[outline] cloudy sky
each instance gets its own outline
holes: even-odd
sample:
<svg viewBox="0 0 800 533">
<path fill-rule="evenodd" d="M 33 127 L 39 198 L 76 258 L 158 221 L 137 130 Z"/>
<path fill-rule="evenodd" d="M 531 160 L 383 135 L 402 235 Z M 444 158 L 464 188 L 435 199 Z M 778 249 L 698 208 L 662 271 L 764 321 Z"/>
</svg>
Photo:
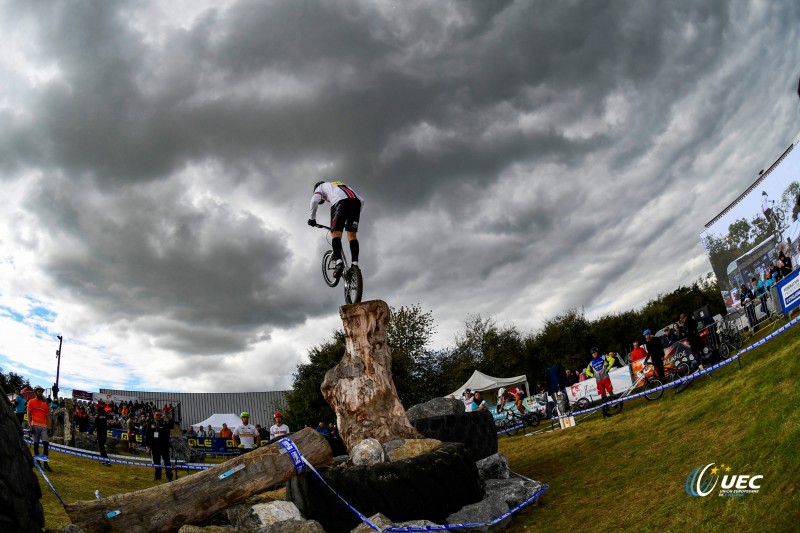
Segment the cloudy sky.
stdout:
<svg viewBox="0 0 800 533">
<path fill-rule="evenodd" d="M 382 299 L 394 307 L 416 304 L 432 312 L 438 327 L 436 347 L 449 346 L 468 314 L 478 314 L 534 332 L 546 319 L 572 308 L 584 308 L 589 318 L 634 307 L 711 271 L 698 237 L 706 223 L 733 200 L 796 139 L 800 126 L 797 84 L 800 73 L 800 5 L 795 1 L 382 1 L 203 1 L 123 2 L 0 1 L 0 364 L 48 387 L 55 380 L 57 335 L 64 335 L 61 387 L 194 391 L 274 390 L 288 388 L 298 361 L 342 324 L 337 315 L 343 292 L 324 286 L 318 262 L 327 245 L 323 232 L 305 225 L 312 187 L 318 179 L 344 180 L 366 199 L 359 236 L 366 299 Z"/>
</svg>

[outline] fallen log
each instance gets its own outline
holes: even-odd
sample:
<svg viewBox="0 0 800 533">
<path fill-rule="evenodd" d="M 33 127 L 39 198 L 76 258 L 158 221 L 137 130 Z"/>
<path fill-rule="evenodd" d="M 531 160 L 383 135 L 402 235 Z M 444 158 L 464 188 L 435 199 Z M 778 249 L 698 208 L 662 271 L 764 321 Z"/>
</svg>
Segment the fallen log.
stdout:
<svg viewBox="0 0 800 533">
<path fill-rule="evenodd" d="M 66 505 L 66 510 L 72 522 L 88 533 L 118 531 L 128 533 L 172 532 L 187 524 L 200 524 L 221 511 L 254 495 L 264 492 L 296 475 L 294 463 L 279 444 L 274 443 L 204 471 L 167 483 L 139 491 L 111 496 L 99 500 L 74 502 Z M 324 437 L 310 427 L 293 434 L 290 437 L 304 457 L 315 466 L 332 463 L 332 450 Z"/>
<path fill-rule="evenodd" d="M 398 397 L 391 373 L 392 358 L 386 335 L 386 329 L 390 312 L 388 305 L 379 299 L 340 307 L 340 311 L 345 333 L 346 348 L 344 357 L 338 364 L 327 372 L 321 386 L 322 394 L 335 412 L 340 435 L 349 452 L 362 440 L 372 438 L 384 443 L 398 439 L 417 439 L 422 437 L 410 422 Z"/>
</svg>

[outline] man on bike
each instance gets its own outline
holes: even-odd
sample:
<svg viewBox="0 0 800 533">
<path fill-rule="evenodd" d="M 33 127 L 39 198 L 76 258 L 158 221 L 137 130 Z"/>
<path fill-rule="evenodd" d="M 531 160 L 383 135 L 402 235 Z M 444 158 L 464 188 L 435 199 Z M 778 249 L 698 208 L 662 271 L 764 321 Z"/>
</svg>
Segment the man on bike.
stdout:
<svg viewBox="0 0 800 533">
<path fill-rule="evenodd" d="M 605 355 L 600 355 L 598 347 L 593 347 L 590 352 L 592 359 L 586 369 L 586 373 L 588 377 L 595 377 L 598 393 L 601 396 L 603 403 L 607 397 L 613 394 L 613 387 L 609 376 L 608 371 L 614 364 L 614 359 Z"/>
<path fill-rule="evenodd" d="M 353 189 L 341 181 L 329 182 L 320 181 L 315 184 L 311 200 L 308 224 L 313 227 L 317 226 L 316 217 L 318 206 L 327 201 L 331 203 L 331 220 L 330 227 L 332 239 L 333 258 L 336 262 L 336 269 L 333 277 L 340 277 L 343 271 L 342 250 L 341 238 L 343 229 L 347 231 L 353 267 L 358 268 L 359 245 L 357 235 L 361 209 L 364 201 Z"/>
</svg>

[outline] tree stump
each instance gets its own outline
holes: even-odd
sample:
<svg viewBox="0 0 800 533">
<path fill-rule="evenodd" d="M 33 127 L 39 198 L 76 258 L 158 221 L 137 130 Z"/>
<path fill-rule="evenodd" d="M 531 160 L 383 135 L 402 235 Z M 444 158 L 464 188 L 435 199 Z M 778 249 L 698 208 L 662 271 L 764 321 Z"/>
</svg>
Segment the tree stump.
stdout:
<svg viewBox="0 0 800 533">
<path fill-rule="evenodd" d="M 391 354 L 386 335 L 386 327 L 390 312 L 387 304 L 379 299 L 340 307 L 340 314 L 344 326 L 346 345 L 345 355 L 338 365 L 326 372 L 321 388 L 323 395 L 336 413 L 338 427 L 342 440 L 350 452 L 356 444 L 367 438 L 373 438 L 383 443 L 398 439 L 423 438 L 410 422 L 399 400 L 391 374 Z"/>
<path fill-rule="evenodd" d="M 296 475 L 294 463 L 277 442 L 228 461 L 212 468 L 169 483 L 134 492 L 115 495 L 98 500 L 73 502 L 66 505 L 66 510 L 72 522 L 88 533 L 122 532 L 127 533 L 172 532 L 187 524 L 199 524 L 232 505 L 264 492 Z M 332 462 L 332 451 L 325 438 L 310 427 L 291 435 L 291 439 L 305 458 L 316 466 Z"/>
</svg>

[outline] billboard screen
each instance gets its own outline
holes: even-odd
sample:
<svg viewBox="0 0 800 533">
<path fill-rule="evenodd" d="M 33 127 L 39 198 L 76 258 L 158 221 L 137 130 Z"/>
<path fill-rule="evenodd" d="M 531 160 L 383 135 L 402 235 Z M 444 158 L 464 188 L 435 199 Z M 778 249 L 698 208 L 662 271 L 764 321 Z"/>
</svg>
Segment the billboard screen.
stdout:
<svg viewBox="0 0 800 533">
<path fill-rule="evenodd" d="M 800 234 L 800 149 L 795 149 L 796 141 L 738 198 L 707 225 L 700 238 L 707 253 L 728 310 L 738 307 L 739 290 L 744 285 L 751 286 L 752 277 L 762 281 L 770 264 L 777 265 L 780 252 L 790 259 L 793 267 L 797 268 L 800 252 L 798 238 Z"/>
</svg>

